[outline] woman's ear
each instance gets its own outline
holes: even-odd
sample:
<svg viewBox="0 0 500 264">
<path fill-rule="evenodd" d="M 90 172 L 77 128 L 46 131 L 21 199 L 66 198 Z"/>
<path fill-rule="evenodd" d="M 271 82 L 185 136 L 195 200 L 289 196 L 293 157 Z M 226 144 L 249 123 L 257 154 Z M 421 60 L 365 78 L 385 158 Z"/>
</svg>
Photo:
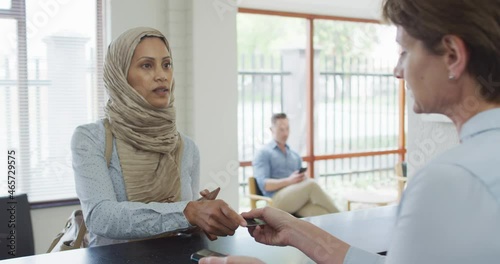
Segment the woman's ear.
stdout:
<svg viewBox="0 0 500 264">
<path fill-rule="evenodd" d="M 443 37 L 442 42 L 445 63 L 448 69 L 450 79 L 457 79 L 461 77 L 465 72 L 468 64 L 469 58 L 469 53 L 465 43 L 460 37 L 453 35 L 447 35 Z"/>
</svg>

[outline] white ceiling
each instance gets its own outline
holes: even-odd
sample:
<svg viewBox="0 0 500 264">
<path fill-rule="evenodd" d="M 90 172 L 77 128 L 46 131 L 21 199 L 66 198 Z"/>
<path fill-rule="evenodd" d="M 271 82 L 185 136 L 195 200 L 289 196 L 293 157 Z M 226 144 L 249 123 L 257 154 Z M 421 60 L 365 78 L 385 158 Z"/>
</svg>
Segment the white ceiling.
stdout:
<svg viewBox="0 0 500 264">
<path fill-rule="evenodd" d="M 359 18 L 380 19 L 381 15 L 381 6 L 382 0 L 238 0 L 238 6 L 241 7 L 259 9 L 280 11 L 304 13 L 312 14 L 338 16 Z"/>
</svg>

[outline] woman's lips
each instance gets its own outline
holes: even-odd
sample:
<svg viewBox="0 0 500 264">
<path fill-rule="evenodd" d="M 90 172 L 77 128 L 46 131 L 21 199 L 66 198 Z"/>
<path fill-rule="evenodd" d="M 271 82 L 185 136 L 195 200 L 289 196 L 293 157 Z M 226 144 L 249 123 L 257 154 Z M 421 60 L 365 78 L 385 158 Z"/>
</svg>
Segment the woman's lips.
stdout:
<svg viewBox="0 0 500 264">
<path fill-rule="evenodd" d="M 169 89 L 165 87 L 160 87 L 153 90 L 153 92 L 159 96 L 161 97 L 165 96 L 169 93 Z"/>
</svg>

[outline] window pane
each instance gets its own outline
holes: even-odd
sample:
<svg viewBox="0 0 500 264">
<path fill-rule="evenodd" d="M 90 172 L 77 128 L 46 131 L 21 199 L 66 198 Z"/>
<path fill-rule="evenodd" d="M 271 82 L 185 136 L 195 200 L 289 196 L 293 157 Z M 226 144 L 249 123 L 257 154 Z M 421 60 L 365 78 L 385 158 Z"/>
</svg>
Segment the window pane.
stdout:
<svg viewBox="0 0 500 264">
<path fill-rule="evenodd" d="M 54 1 L 51 8 L 44 7 L 42 1 L 34 0 L 27 0 L 27 9 L 28 31 L 28 66 L 30 83 L 29 91 L 31 171 L 30 180 L 23 187 L 29 195 L 31 201 L 52 200 L 72 198 L 76 198 L 71 160 L 70 142 L 74 129 L 79 125 L 92 122 L 96 119 L 93 102 L 96 91 L 95 73 L 96 25 L 96 1 L 71 1 L 64 4 Z"/>
<path fill-rule="evenodd" d="M 11 7 L 11 0 L 0 0 L 0 9 L 10 9 Z"/>
<path fill-rule="evenodd" d="M 17 30 L 16 21 L 9 19 L 0 19 L 0 46 L 2 47 L 0 50 L 0 133 L 0 160 L 1 164 L 7 164 L 7 150 L 18 149 L 14 147 L 19 145 L 19 135 L 18 126 L 19 118 L 17 76 L 17 40 L 14 32 Z M 0 190 L 3 195 L 7 195 L 7 179 L 0 181 Z M 17 160 L 19 158 L 16 154 Z"/>
<path fill-rule="evenodd" d="M 71 158 L 70 143 L 73 132 L 78 125 L 92 122 L 97 119 L 98 100 L 96 82 L 96 1 L 70 1 L 66 3 L 52 2 L 49 7 L 44 1 L 26 0 L 26 9 L 27 30 L 26 34 L 28 57 L 21 60 L 22 66 L 16 62 L 17 32 L 15 25 L 12 21 L 0 22 L 0 31 L 2 48 L 0 52 L 0 97 L 2 110 L 0 133 L 7 135 L 6 139 L 2 138 L 2 145 L 20 151 L 19 178 L 17 192 L 27 192 L 30 202 L 76 198 Z M 15 86 L 20 80 L 17 75 L 18 70 L 27 67 L 27 86 L 18 88 Z"/>
<path fill-rule="evenodd" d="M 398 48 L 395 41 L 396 31 L 395 27 L 369 23 L 316 20 L 315 25 L 315 50 L 317 48 L 315 76 L 315 155 L 328 155 L 342 153 L 368 152 L 398 148 L 399 123 L 398 92 L 399 82 L 392 76 L 393 68 L 397 62 Z M 379 159 L 349 159 L 348 162 L 339 163 L 332 160 L 323 162 L 318 168 L 319 174 L 327 174 L 340 171 L 359 171 L 379 169 L 392 169 L 396 161 L 390 161 L 387 165 Z"/>
<path fill-rule="evenodd" d="M 237 17 L 238 39 L 238 58 L 239 81 L 238 85 L 239 99 L 238 113 L 239 159 L 249 161 L 253 159 L 255 151 L 272 139 L 269 129 L 273 113 L 285 112 L 288 116 L 290 121 L 290 134 L 288 143 L 293 149 L 302 154 L 306 152 L 305 142 L 306 128 L 306 42 L 306 19 L 239 13 Z"/>
</svg>

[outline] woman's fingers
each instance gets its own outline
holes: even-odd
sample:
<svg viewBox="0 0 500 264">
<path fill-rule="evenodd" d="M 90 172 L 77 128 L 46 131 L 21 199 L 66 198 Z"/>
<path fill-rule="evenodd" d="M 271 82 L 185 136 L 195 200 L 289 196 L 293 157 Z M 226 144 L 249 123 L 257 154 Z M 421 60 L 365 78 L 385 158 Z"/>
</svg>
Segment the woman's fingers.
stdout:
<svg viewBox="0 0 500 264">
<path fill-rule="evenodd" d="M 217 240 L 218 237 L 215 235 L 209 233 L 205 231 L 204 232 L 206 235 L 208 239 L 212 241 Z"/>
<path fill-rule="evenodd" d="M 263 216 L 264 208 L 257 208 L 259 209 L 254 209 L 248 212 L 244 212 L 240 215 L 245 218 L 262 218 Z"/>
<path fill-rule="evenodd" d="M 211 192 L 207 189 L 203 189 L 205 190 L 200 191 L 200 195 L 203 197 L 204 197 L 210 193 Z"/>
<path fill-rule="evenodd" d="M 237 225 L 244 226 L 246 226 L 246 222 L 244 218 L 230 207 L 228 205 L 221 207 L 221 210 L 224 215 L 229 219 L 231 219 L 233 223 L 237 223 Z M 236 229 L 237 227 L 238 226 L 233 227 Z"/>
<path fill-rule="evenodd" d="M 213 235 L 222 236 L 233 235 L 238 226 L 245 222 L 242 216 L 241 216 L 229 207 L 224 201 L 220 200 L 210 201 L 211 200 L 196 201 L 196 205 L 189 211 L 195 213 L 192 217 L 197 225 L 205 231 Z"/>
<path fill-rule="evenodd" d="M 220 191 L 220 187 L 217 188 L 211 192 L 207 189 L 200 191 L 200 194 L 202 197 L 196 201 L 207 200 L 215 200 L 217 197 Z"/>
</svg>

